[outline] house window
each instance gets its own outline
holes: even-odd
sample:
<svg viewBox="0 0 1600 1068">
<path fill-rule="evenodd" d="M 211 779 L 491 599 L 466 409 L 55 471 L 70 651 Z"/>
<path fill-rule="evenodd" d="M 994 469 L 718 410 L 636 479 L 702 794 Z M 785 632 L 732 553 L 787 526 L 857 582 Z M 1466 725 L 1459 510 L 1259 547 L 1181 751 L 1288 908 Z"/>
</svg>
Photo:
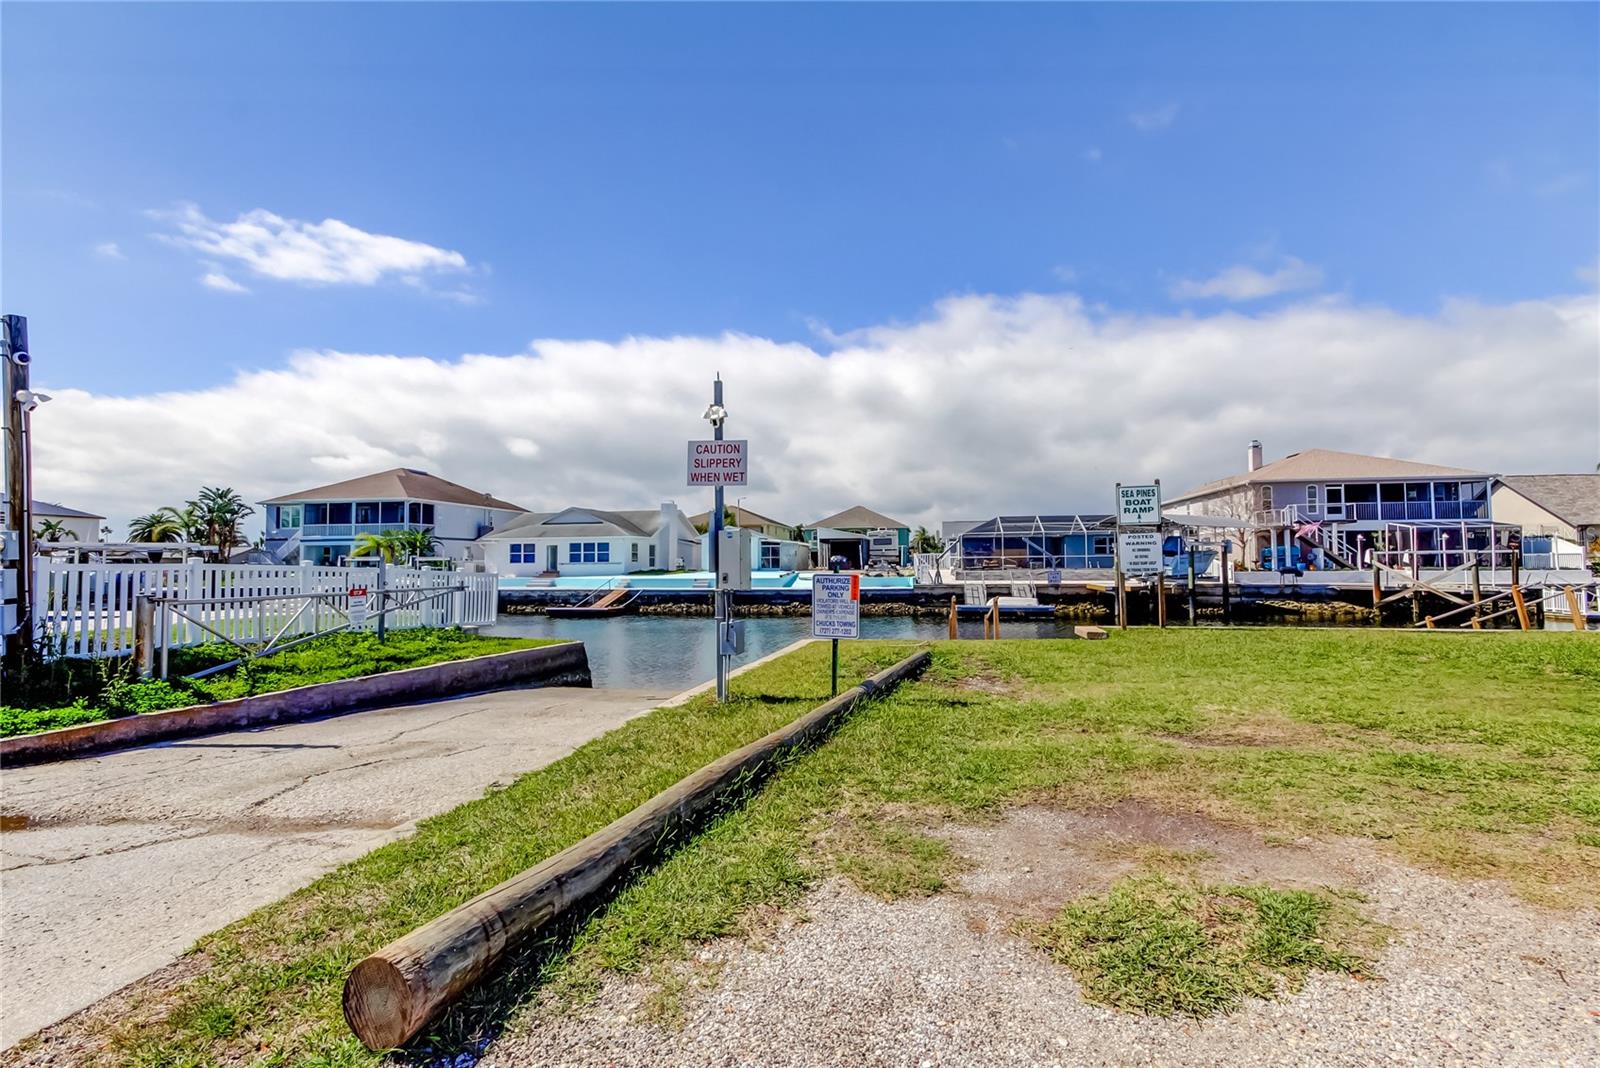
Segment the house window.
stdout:
<svg viewBox="0 0 1600 1068">
<path fill-rule="evenodd" d="M 1098 556 L 1109 556 L 1114 555 L 1113 536 L 1106 534 L 1097 534 L 1092 536 L 1091 543 L 1091 555 Z"/>
<path fill-rule="evenodd" d="M 1272 484 L 1262 485 L 1260 492 L 1261 502 L 1261 509 L 1264 511 L 1272 511 L 1274 508 L 1274 497 Z"/>
<path fill-rule="evenodd" d="M 763 543 L 760 548 L 760 568 L 766 570 L 777 570 L 781 568 L 780 546 L 773 543 Z"/>
<path fill-rule="evenodd" d="M 380 522 L 380 506 L 378 502 L 357 502 L 355 506 L 355 522 L 362 524 L 376 524 Z"/>
<path fill-rule="evenodd" d="M 434 521 L 434 505 L 430 503 L 411 502 L 408 507 L 409 522 L 413 525 L 432 525 Z"/>
<path fill-rule="evenodd" d="M 309 504 L 304 507 L 304 522 L 309 525 L 323 525 L 328 523 L 328 506 L 324 504 Z"/>
<path fill-rule="evenodd" d="M 638 563 L 640 558 L 639 545 L 636 541 L 631 544 L 631 563 Z"/>
<path fill-rule="evenodd" d="M 610 559 L 610 547 L 609 542 L 570 542 L 569 547 L 569 563 L 608 563 Z"/>
<path fill-rule="evenodd" d="M 386 525 L 399 526 L 405 522 L 405 502 L 383 502 L 380 506 L 380 522 Z"/>
<path fill-rule="evenodd" d="M 1320 511 L 1320 507 L 1321 487 L 1316 484 L 1308 484 L 1306 488 L 1306 507 L 1308 512 L 1314 513 Z"/>
<path fill-rule="evenodd" d="M 352 503 L 346 502 L 342 503 L 330 503 L 327 507 L 327 522 L 331 524 L 349 524 L 352 520 Z"/>
<path fill-rule="evenodd" d="M 649 547 L 648 554 L 648 566 L 652 569 L 656 568 L 657 564 L 657 549 L 656 545 L 652 543 Z"/>
<path fill-rule="evenodd" d="M 300 505 L 278 506 L 277 511 L 277 529 L 298 529 L 301 525 L 302 511 Z"/>
<path fill-rule="evenodd" d="M 509 546 L 509 562 L 513 564 L 538 564 L 537 543 L 514 543 Z"/>
</svg>

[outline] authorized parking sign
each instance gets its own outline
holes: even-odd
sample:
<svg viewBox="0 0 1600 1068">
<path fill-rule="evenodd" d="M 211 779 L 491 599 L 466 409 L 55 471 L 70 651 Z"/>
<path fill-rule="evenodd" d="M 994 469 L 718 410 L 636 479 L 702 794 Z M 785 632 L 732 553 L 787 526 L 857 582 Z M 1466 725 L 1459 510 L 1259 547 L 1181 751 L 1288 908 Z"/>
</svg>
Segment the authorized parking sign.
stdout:
<svg viewBox="0 0 1600 1068">
<path fill-rule="evenodd" d="M 832 639 L 859 639 L 860 580 L 857 574 L 827 574 L 817 573 L 812 577 L 812 637 Z"/>
</svg>

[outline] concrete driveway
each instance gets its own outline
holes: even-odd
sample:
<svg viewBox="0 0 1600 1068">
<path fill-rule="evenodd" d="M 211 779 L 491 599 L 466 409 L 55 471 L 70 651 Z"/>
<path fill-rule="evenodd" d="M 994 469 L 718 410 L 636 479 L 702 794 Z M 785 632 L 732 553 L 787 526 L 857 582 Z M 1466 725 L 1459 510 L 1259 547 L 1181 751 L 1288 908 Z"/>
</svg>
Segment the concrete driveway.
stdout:
<svg viewBox="0 0 1600 1068">
<path fill-rule="evenodd" d="M 320 874 L 407 832 L 415 821 L 482 795 L 486 788 L 547 764 L 671 695 L 636 691 L 547 688 L 508 691 L 156 745 L 97 757 L 0 771 L 0 1047 L 7 1046 L 174 960 L 198 938 L 308 883 Z"/>
</svg>

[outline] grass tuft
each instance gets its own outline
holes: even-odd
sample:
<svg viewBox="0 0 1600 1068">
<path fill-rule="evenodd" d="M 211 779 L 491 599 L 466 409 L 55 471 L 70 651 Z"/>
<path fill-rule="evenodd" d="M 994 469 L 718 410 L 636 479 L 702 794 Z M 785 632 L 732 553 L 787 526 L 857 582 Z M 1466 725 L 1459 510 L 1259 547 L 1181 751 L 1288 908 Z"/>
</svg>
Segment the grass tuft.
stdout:
<svg viewBox="0 0 1600 1068">
<path fill-rule="evenodd" d="M 1297 992 L 1310 970 L 1366 976 L 1367 961 L 1356 945 L 1363 928 L 1352 906 L 1330 895 L 1305 890 L 1282 890 L 1264 886 L 1214 886 L 1143 873 L 1118 882 L 1106 894 L 1073 902 L 1053 922 L 1023 929 L 1056 960 L 1072 969 L 1087 1000 L 1127 1011 L 1157 1015 L 1209 1016 L 1234 1010 L 1247 998 L 1271 998 L 1282 988 Z"/>
</svg>

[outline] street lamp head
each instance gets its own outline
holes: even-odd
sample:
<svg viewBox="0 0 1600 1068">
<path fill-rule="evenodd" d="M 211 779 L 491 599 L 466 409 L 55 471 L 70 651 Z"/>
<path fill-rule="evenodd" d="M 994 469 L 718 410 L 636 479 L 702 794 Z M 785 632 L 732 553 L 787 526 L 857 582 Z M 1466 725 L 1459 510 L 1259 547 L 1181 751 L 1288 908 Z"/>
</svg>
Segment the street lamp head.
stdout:
<svg viewBox="0 0 1600 1068">
<path fill-rule="evenodd" d="M 723 406 L 713 403 L 706 410 L 703 417 L 715 427 L 720 427 L 727 418 L 727 411 Z"/>
<path fill-rule="evenodd" d="M 40 392 L 27 389 L 17 389 L 14 394 L 14 398 L 25 410 L 30 412 L 38 408 L 40 404 L 48 402 L 52 399 L 50 395 Z"/>
</svg>

